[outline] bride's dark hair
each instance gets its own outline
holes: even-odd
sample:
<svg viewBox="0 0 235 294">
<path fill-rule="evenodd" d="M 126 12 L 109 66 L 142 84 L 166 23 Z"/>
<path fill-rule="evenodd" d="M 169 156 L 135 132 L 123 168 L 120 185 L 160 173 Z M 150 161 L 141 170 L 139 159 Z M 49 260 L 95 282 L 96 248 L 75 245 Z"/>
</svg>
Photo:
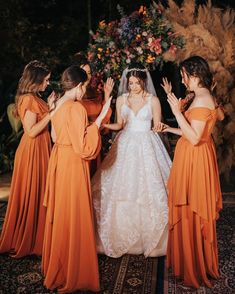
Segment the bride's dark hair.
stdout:
<svg viewBox="0 0 235 294">
<path fill-rule="evenodd" d="M 137 78 L 141 86 L 142 90 L 144 90 L 146 89 L 147 75 L 147 71 L 145 67 L 141 64 L 137 63 L 134 64 L 134 63 L 129 66 L 128 67 L 126 76 L 127 80 L 127 85 L 128 89 L 127 89 L 129 92 L 129 81 L 130 77 L 134 77 Z"/>
</svg>

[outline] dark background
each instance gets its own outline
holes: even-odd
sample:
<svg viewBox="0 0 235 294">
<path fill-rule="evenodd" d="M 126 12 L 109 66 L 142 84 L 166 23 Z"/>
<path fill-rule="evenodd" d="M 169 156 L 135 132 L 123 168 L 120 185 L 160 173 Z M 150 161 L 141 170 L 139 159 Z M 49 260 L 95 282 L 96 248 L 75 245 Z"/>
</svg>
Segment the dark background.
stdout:
<svg viewBox="0 0 235 294">
<path fill-rule="evenodd" d="M 0 87 L 0 116 L 5 110 L 7 105 L 14 101 L 14 96 L 17 83 L 23 68 L 30 60 L 37 59 L 43 60 L 51 67 L 53 74 L 52 79 L 57 79 L 64 68 L 68 66 L 74 54 L 81 50 L 86 50 L 90 38 L 89 31 L 91 30 L 95 32 L 99 21 L 104 20 L 108 22 L 115 19 L 120 18 L 117 8 L 118 3 L 123 8 L 127 15 L 137 9 L 142 5 L 149 6 L 153 1 L 134 0 L 136 1 L 124 0 L 23 0 L 0 0 Z M 234 6 L 233 0 L 223 0 L 217 1 L 213 0 L 212 4 L 222 8 Z M 162 70 L 166 74 L 171 74 L 175 70 L 173 64 Z M 157 73 L 153 73 L 158 84 L 161 76 Z M 207 1 L 196 1 L 197 4 L 202 4 Z M 160 1 L 166 6 L 168 1 Z M 174 1 L 179 4 L 183 1 Z"/>
<path fill-rule="evenodd" d="M 18 145 L 23 130 L 15 133 L 9 122 L 7 111 L 7 107 L 10 103 L 14 102 L 16 89 L 18 81 L 24 67 L 30 60 L 37 59 L 44 61 L 49 65 L 52 71 L 52 80 L 57 81 L 61 73 L 71 62 L 74 54 L 82 50 L 86 51 L 88 43 L 90 39 L 89 30 L 95 32 L 98 25 L 99 21 L 104 20 L 107 22 L 121 18 L 117 8 L 118 3 L 128 15 L 143 5 L 148 7 L 153 1 L 133 0 L 24 0 L 0 0 L 0 174 L 10 172 L 13 167 L 15 151 Z M 171 112 L 160 85 L 163 76 L 167 76 L 172 82 L 174 91 L 179 98 L 184 89 L 180 85 L 180 79 L 178 68 L 172 63 L 166 63 L 161 70 L 158 69 L 151 73 L 157 94 L 161 101 L 163 116 L 166 122 L 170 124 L 174 124 L 174 119 Z M 213 0 L 212 4 L 223 9 L 227 7 L 234 7 L 233 0 Z M 196 0 L 196 4 L 202 4 L 207 2 Z M 167 1 L 161 0 L 162 4 L 166 7 Z M 178 4 L 183 1 L 178 0 L 174 0 Z"/>
</svg>

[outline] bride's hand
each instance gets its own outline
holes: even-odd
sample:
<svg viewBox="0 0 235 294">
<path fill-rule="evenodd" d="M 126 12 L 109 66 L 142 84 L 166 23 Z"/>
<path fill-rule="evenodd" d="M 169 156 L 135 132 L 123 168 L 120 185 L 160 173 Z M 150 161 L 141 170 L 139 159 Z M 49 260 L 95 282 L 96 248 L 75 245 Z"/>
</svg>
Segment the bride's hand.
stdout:
<svg viewBox="0 0 235 294">
<path fill-rule="evenodd" d="M 161 122 L 160 122 L 155 126 L 153 127 L 153 131 L 156 132 L 168 132 L 170 128 L 168 125 Z"/>
<path fill-rule="evenodd" d="M 167 78 L 163 78 L 163 80 L 162 78 L 163 84 L 161 84 L 161 85 L 165 92 L 167 94 L 171 93 L 172 89 L 172 87 L 171 82 L 168 82 Z"/>
</svg>

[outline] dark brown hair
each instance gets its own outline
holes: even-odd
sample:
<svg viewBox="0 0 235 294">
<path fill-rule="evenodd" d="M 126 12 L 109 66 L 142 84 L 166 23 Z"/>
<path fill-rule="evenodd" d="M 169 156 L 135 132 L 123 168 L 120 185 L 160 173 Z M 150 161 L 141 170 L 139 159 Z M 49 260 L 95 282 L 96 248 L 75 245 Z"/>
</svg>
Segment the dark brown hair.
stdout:
<svg viewBox="0 0 235 294">
<path fill-rule="evenodd" d="M 213 83 L 213 77 L 208 64 L 206 60 L 199 56 L 192 56 L 185 60 L 180 63 L 180 70 L 184 70 L 187 75 L 189 76 L 198 77 L 200 86 L 203 87 L 207 88 L 210 92 L 212 91 Z"/>
<path fill-rule="evenodd" d="M 72 61 L 72 65 L 77 65 L 81 67 L 87 65 L 91 66 L 90 65 L 90 64 L 85 54 L 81 52 L 76 53 L 73 57 Z"/>
<path fill-rule="evenodd" d="M 21 77 L 18 84 L 17 95 L 22 95 L 28 93 L 37 93 L 40 86 L 43 82 L 44 78 L 50 73 L 50 71 L 47 65 L 39 61 L 35 60 L 33 60 L 26 65 L 24 69 Z"/>
<path fill-rule="evenodd" d="M 37 60 L 33 60 L 26 65 L 24 69 L 21 77 L 18 84 L 16 96 L 16 110 L 18 105 L 19 99 L 19 97 L 23 95 L 28 94 L 38 95 L 39 89 L 45 78 L 50 72 L 50 71 L 47 65 Z"/>
<path fill-rule="evenodd" d="M 212 94 L 214 86 L 213 83 L 213 76 L 211 72 L 208 64 L 206 60 L 203 58 L 199 56 L 192 56 L 181 62 L 179 66 L 181 71 L 184 70 L 188 77 L 192 76 L 194 77 L 198 77 L 199 79 L 199 85 L 204 88 L 207 88 L 210 92 Z M 188 92 L 186 97 L 182 106 L 182 111 L 186 111 L 190 106 L 193 101 L 195 95 L 194 92 Z"/>
<path fill-rule="evenodd" d="M 147 75 L 147 71 L 145 67 L 141 64 L 137 63 L 135 64 L 133 64 L 128 67 L 128 71 L 126 76 L 127 80 L 127 86 L 129 89 L 129 81 L 130 77 L 134 77 L 138 79 L 139 82 L 142 89 L 143 90 L 147 89 L 146 88 Z M 127 90 L 129 90 L 128 88 Z"/>
<path fill-rule="evenodd" d="M 86 82 L 87 78 L 87 75 L 85 71 L 77 65 L 72 65 L 65 70 L 62 75 L 60 84 L 61 86 L 62 91 L 63 95 L 66 91 L 70 90 L 75 87 L 80 83 L 82 83 Z"/>
</svg>

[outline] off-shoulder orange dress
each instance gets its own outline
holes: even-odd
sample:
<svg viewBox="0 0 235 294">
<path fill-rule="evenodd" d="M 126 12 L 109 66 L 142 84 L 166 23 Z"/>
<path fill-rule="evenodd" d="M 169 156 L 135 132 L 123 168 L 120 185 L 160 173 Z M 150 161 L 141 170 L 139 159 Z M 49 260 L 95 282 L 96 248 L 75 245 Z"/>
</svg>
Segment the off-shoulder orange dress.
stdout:
<svg viewBox="0 0 235 294">
<path fill-rule="evenodd" d="M 82 99 L 81 103 L 85 108 L 87 112 L 89 122 L 94 122 L 99 115 L 103 107 L 102 99 L 98 97 L 93 99 L 86 98 L 88 99 Z M 96 171 L 99 167 L 101 163 L 102 159 L 102 152 L 100 152 L 95 159 L 90 161 L 90 171 L 92 177 Z M 105 117 L 102 122 L 104 124 L 108 123 L 111 117 L 112 111 L 110 107 Z"/>
<path fill-rule="evenodd" d="M 58 292 L 68 293 L 79 289 L 83 289 L 95 291 L 99 291 L 99 279 L 98 266 L 93 219 L 92 201 L 90 187 L 89 160 L 96 157 L 100 149 L 100 136 L 96 124 L 88 125 L 87 112 L 80 102 L 67 101 L 59 108 L 52 118 L 52 122 L 56 135 L 56 142 L 53 147 L 49 163 L 48 173 L 44 205 L 47 206 L 47 212 L 45 234 L 42 261 L 42 270 L 45 276 L 44 285 L 49 289 L 57 289 Z"/>
<path fill-rule="evenodd" d="M 167 257 L 167 266 L 172 268 L 175 275 L 183 279 L 185 285 L 197 288 L 203 283 L 207 286 L 211 288 L 211 282 L 208 277 L 216 278 L 219 276 L 218 269 L 218 256 L 216 232 L 216 222 L 219 212 L 222 207 L 222 200 L 217 163 L 215 148 L 211 135 L 215 123 L 217 118 L 217 109 L 213 110 L 203 107 L 191 108 L 185 112 L 185 116 L 189 123 L 193 120 L 204 121 L 206 125 L 204 132 L 200 141 L 197 145 L 193 145 L 183 136 L 178 140 L 175 151 L 173 164 L 168 183 L 169 197 L 168 196 L 169 208 L 169 233 Z"/>
<path fill-rule="evenodd" d="M 33 254 L 41 255 L 43 242 L 46 211 L 43 205 L 43 201 L 45 189 L 47 171 L 51 146 L 51 141 L 47 126 L 41 133 L 34 138 L 29 137 L 25 132 L 23 135 L 15 155 L 14 167 L 8 204 L 6 215 L 0 239 L 0 252 L 10 252 L 13 256 L 18 258 L 26 255 Z M 27 110 L 37 114 L 37 120 L 40 121 L 48 112 L 47 104 L 41 99 L 35 96 L 29 95 L 25 95 L 20 97 L 18 105 L 18 112 L 22 121 Z"/>
</svg>

